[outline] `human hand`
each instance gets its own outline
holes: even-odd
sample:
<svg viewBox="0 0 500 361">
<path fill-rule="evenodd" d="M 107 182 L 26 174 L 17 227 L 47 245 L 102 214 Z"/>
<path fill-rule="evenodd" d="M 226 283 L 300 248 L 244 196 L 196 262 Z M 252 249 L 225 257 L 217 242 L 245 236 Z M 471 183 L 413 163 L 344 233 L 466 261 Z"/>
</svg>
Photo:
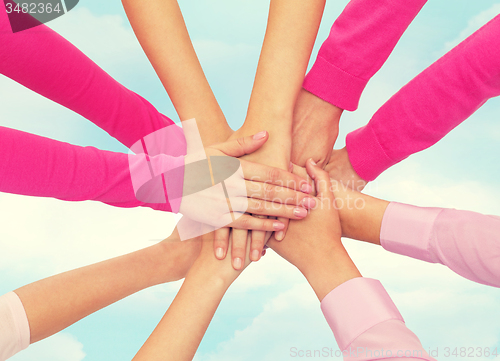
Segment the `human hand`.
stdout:
<svg viewBox="0 0 500 361">
<path fill-rule="evenodd" d="M 301 219 L 307 215 L 305 207 L 309 207 L 312 199 L 308 194 L 312 188 L 306 181 L 297 176 L 282 170 L 236 158 L 253 152 L 261 147 L 268 139 L 268 132 L 261 132 L 254 136 L 241 138 L 210 146 L 204 149 L 205 157 L 198 154 L 188 154 L 186 158 L 185 179 L 183 192 L 189 195 L 182 198 L 180 208 L 181 213 L 198 222 L 218 227 L 229 225 L 241 229 L 257 229 L 267 231 L 279 230 L 285 228 L 280 222 L 273 220 L 264 220 L 245 215 L 235 219 L 235 213 L 243 213 L 247 211 L 259 215 L 266 215 L 296 219 Z M 199 166 L 192 160 L 208 158 L 208 162 L 204 162 Z M 225 197 L 220 196 L 223 189 Z M 191 193 L 196 197 L 188 197 Z M 212 187 L 215 183 L 218 187 Z"/>
<path fill-rule="evenodd" d="M 343 110 L 327 102 L 302 88 L 300 92 L 295 106 L 292 133 L 292 142 L 291 161 L 300 166 L 305 166 L 306 161 L 311 157 L 322 169 L 328 164 L 333 148 L 339 132 L 339 123 Z"/>
<path fill-rule="evenodd" d="M 280 255 L 298 268 L 308 280 L 321 301 L 331 290 L 349 279 L 361 276 L 351 260 L 341 242 L 341 225 L 329 175 L 318 167 L 311 159 L 306 164 L 307 172 L 315 182 L 317 193 L 317 208 L 310 210 L 309 216 L 301 221 L 291 221 L 288 234 L 283 242 L 278 242 L 273 239 L 269 240 L 268 245 Z"/>
<path fill-rule="evenodd" d="M 331 178 L 341 182 L 346 186 L 356 191 L 360 192 L 364 189 L 368 182 L 362 179 L 356 172 L 352 166 L 348 156 L 347 149 L 345 147 L 339 150 L 333 150 L 329 161 L 325 168 L 325 169 L 329 174 Z"/>
</svg>

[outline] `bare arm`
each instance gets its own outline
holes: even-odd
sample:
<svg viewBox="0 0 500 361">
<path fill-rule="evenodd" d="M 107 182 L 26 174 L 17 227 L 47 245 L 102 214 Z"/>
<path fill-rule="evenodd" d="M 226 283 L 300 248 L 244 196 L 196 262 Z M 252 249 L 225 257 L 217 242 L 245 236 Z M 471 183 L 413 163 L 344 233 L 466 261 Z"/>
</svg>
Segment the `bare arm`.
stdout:
<svg viewBox="0 0 500 361">
<path fill-rule="evenodd" d="M 160 79 L 170 98 L 181 120 L 196 118 L 201 133 L 205 135 L 203 141 L 206 146 L 226 140 L 233 133 L 229 127 L 205 76 L 192 44 L 180 9 L 176 0 L 153 0 L 149 1 L 121 0 L 130 22 L 139 41 Z"/>
<path fill-rule="evenodd" d="M 214 255 L 212 246 L 213 235 L 203 236 L 201 253 L 190 270 L 179 292 L 162 319 L 154 331 L 133 359 L 137 361 L 144 360 L 150 361 L 157 360 L 180 360 L 192 360 L 201 341 L 222 298 L 229 287 L 241 272 L 233 270 L 229 256 L 222 260 L 217 260 Z M 245 268 L 249 263 L 248 257 L 242 268 Z"/>
<path fill-rule="evenodd" d="M 196 258 L 199 251 L 199 244 L 196 240 L 180 242 L 175 231 L 169 238 L 153 246 L 123 256 L 53 276 L 20 288 L 15 291 L 23 303 L 28 319 L 30 330 L 31 343 L 37 342 L 58 332 L 96 311 L 134 293 L 157 284 L 174 281 L 183 278 Z"/>
</svg>

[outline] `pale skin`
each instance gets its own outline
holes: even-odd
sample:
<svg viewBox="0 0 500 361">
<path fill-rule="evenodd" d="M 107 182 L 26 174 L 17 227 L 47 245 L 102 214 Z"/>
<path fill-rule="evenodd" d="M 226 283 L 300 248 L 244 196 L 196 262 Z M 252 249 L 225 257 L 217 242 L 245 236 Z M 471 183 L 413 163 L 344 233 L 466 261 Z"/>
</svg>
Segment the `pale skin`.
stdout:
<svg viewBox="0 0 500 361">
<path fill-rule="evenodd" d="M 308 173 L 315 182 L 317 193 L 318 208 L 310 211 L 310 215 L 303 221 L 290 221 L 290 229 L 284 242 L 278 242 L 272 238 L 267 244 L 284 258 L 296 266 L 307 279 L 320 301 L 329 293 L 339 285 L 353 278 L 361 277 L 360 273 L 350 258 L 341 241 L 342 231 L 338 211 L 335 206 L 335 197 L 333 193 L 329 175 L 311 160 L 306 163 Z"/>
<path fill-rule="evenodd" d="M 156 360 L 183 361 L 192 360 L 201 341 L 221 300 L 229 287 L 243 270 L 235 270 L 231 264 L 231 258 L 227 257 L 223 260 L 216 259 L 213 253 L 213 235 L 201 236 L 201 250 L 200 254 L 189 271 L 183 284 L 177 295 L 162 319 L 134 358 L 137 361 L 144 360 L 151 361 Z M 242 267 L 243 269 L 251 262 L 247 256 Z"/>
<path fill-rule="evenodd" d="M 269 165 L 288 170 L 292 146 L 292 132 L 293 110 L 299 94 L 322 16 L 325 0 L 311 2 L 296 0 L 271 0 L 267 29 L 261 53 L 247 114 L 244 125 L 231 136 L 237 137 L 254 133 L 256 129 L 264 129 L 269 132 L 271 141 L 246 159 Z M 233 230 L 233 267 L 239 269 L 245 256 L 247 237 L 247 230 Z M 253 262 L 260 259 L 260 255 L 266 240 L 266 234 L 262 232 L 252 232 L 251 258 Z M 220 230 L 215 252 L 225 256 L 228 247 L 227 240 L 228 232 Z M 277 239 L 282 240 L 286 233 L 286 228 L 276 234 Z M 286 226 L 289 220 L 280 219 Z M 314 206 L 314 202 L 310 201 L 309 206 Z"/>
</svg>

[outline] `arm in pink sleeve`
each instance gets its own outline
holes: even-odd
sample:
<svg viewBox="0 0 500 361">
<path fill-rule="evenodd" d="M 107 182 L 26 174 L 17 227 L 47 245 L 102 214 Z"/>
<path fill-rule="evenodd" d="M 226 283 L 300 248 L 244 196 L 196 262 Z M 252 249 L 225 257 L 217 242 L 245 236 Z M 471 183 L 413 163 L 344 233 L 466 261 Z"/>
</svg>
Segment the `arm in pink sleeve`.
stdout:
<svg viewBox="0 0 500 361">
<path fill-rule="evenodd" d="M 94 200 L 120 207 L 133 207 L 144 206 L 159 210 L 178 212 L 182 192 L 184 157 L 174 157 L 163 154 L 147 157 L 143 155 L 130 155 L 99 150 L 93 147 L 80 147 L 8 128 L 0 127 L 0 143 L 2 147 L 0 159 L 0 191 L 17 194 L 44 197 L 52 197 L 63 200 L 72 201 Z M 156 192 L 150 199 L 155 199 L 154 203 L 139 201 L 136 196 L 137 190 L 132 178 L 133 175 L 142 179 L 139 185 L 160 177 L 160 187 L 144 187 L 149 192 Z M 163 177 L 163 173 L 173 174 L 171 170 L 177 170 L 172 177 Z M 162 195 L 161 201 L 156 196 L 160 191 Z M 148 166 L 143 164 L 150 164 L 152 175 Z M 144 194 L 140 199 L 149 196 Z"/>
<path fill-rule="evenodd" d="M 171 120 L 158 112 L 153 106 L 142 97 L 121 85 L 72 44 L 51 29 L 43 25 L 16 33 L 12 32 L 3 0 L 0 4 L 0 73 L 8 77 L 43 96 L 72 110 L 91 121 L 128 147 L 138 140 L 157 130 L 172 124 Z"/>
<path fill-rule="evenodd" d="M 367 125 L 349 134 L 346 140 L 347 149 L 352 166 L 360 177 L 371 182 L 386 169 L 415 153 L 433 145 L 472 114 L 490 98 L 500 95 L 500 14 L 420 74 L 406 85 L 380 108 Z"/>
<path fill-rule="evenodd" d="M 10 292 L 0 297 L 0 361 L 4 361 L 28 347 L 30 343 L 30 331 L 28 319 L 22 303 L 17 294 L 13 292 Z"/>
<path fill-rule="evenodd" d="M 426 0 L 351 0 L 332 27 L 329 36 L 320 49 L 317 59 L 304 81 L 303 87 L 320 98 L 342 109 L 353 111 L 357 109 L 359 100 L 364 89 L 370 78 L 382 67 L 404 32 L 426 2 Z"/>
<path fill-rule="evenodd" d="M 396 360 L 433 360 L 423 348 L 417 336 L 405 326 L 403 318 L 380 282 L 376 280 L 361 277 L 352 279 L 342 284 L 330 292 L 321 302 L 321 307 L 325 317 L 334 334 L 345 361 L 355 360 L 359 361 L 385 359 Z"/>
<path fill-rule="evenodd" d="M 445 265 L 458 274 L 472 281 L 500 288 L 500 217 L 484 215 L 473 212 L 438 208 L 423 208 L 394 202 L 389 204 L 383 218 L 380 237 L 381 244 L 386 250 L 426 261 Z"/>
</svg>

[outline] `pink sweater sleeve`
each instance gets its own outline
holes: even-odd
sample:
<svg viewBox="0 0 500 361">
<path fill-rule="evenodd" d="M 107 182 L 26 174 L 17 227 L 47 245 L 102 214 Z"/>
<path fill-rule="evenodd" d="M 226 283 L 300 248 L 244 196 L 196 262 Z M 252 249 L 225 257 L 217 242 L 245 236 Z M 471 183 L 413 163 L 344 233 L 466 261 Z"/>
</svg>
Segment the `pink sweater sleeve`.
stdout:
<svg viewBox="0 0 500 361">
<path fill-rule="evenodd" d="M 334 334 L 345 361 L 355 360 L 359 361 L 384 359 L 397 360 L 433 360 L 423 348 L 417 336 L 406 327 L 400 313 L 380 282 L 376 280 L 361 277 L 352 279 L 342 284 L 330 292 L 321 302 L 321 307 L 325 317 Z"/>
<path fill-rule="evenodd" d="M 321 47 L 316 61 L 306 77 L 303 85 L 305 89 L 326 101 L 342 109 L 353 111 L 357 109 L 359 100 L 364 89 L 370 78 L 382 67 L 404 32 L 426 2 L 425 0 L 351 0 L 332 27 L 329 36 Z"/>
<path fill-rule="evenodd" d="M 500 288 L 500 217 L 484 215 L 473 212 L 438 208 L 423 208 L 394 202 L 389 204 L 383 218 L 380 238 L 381 244 L 386 250 L 429 262 L 438 263 L 445 265 L 458 274 L 472 281 Z"/>
<path fill-rule="evenodd" d="M 169 119 L 160 113 L 146 100 L 117 82 L 69 42 L 44 25 L 12 34 L 4 3 L 0 3 L 0 72 L 30 89 L 74 111 L 93 122 L 128 147 L 156 131 L 168 127 L 170 136 L 161 147 L 150 147 L 149 156 L 158 156 L 175 168 L 183 162 L 182 158 L 172 159 L 185 154 L 186 146 L 182 131 Z M 165 204 L 149 204 L 136 200 L 130 179 L 127 155 L 101 151 L 94 148 L 83 148 L 1 128 L 2 149 L 0 190 L 18 194 L 53 197 L 68 200 L 96 200 L 122 207 L 148 206 L 165 211 L 178 211 L 179 199 L 171 203 L 164 194 Z M 171 190 L 181 194 L 183 177 L 176 179 L 166 179 L 163 183 L 170 186 L 165 193 Z"/>
<path fill-rule="evenodd" d="M 386 169 L 415 153 L 433 145 L 472 114 L 490 98 L 500 95 L 500 14 L 441 58 L 411 81 L 398 92 L 379 109 L 367 125 L 349 134 L 346 140 L 347 151 L 353 167 L 360 177 L 371 182 Z"/>
<path fill-rule="evenodd" d="M 178 204 L 177 209 L 173 209 L 169 199 L 181 199 L 182 187 L 177 187 L 178 179 L 165 179 L 165 187 L 167 195 L 163 202 L 147 203 L 139 201 L 136 197 L 131 175 L 142 172 L 135 167 L 141 167 L 143 157 L 99 150 L 93 147 L 81 147 L 8 128 L 0 127 L 0 140 L 2 156 L 0 158 L 0 191 L 9 193 L 42 197 L 51 197 L 68 201 L 76 201 L 93 200 L 120 207 L 133 207 L 144 206 L 163 211 L 178 211 Z M 183 170 L 184 157 L 173 157 L 163 154 L 159 154 L 149 159 L 154 168 L 157 175 L 176 169 Z M 183 173 L 179 175 L 181 185 L 183 180 Z M 175 194 L 168 194 L 169 190 L 175 190 Z M 133 161 L 136 156 L 138 161 Z"/>
</svg>

